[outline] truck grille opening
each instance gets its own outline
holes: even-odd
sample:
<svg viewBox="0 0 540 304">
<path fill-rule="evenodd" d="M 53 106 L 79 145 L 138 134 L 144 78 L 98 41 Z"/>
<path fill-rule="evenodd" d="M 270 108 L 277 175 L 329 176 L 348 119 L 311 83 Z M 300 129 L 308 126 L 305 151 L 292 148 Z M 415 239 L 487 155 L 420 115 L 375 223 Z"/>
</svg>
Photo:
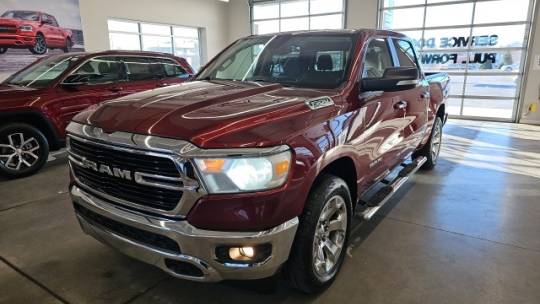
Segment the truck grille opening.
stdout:
<svg viewBox="0 0 540 304">
<path fill-rule="evenodd" d="M 98 172 L 89 168 L 83 168 L 73 163 L 73 172 L 79 182 L 91 189 L 135 204 L 163 211 L 171 211 L 177 206 L 182 196 L 182 191 L 176 190 L 172 190 L 150 186 L 142 185 L 135 182 L 133 176 L 130 180 L 121 178 Z M 180 177 L 180 173 L 172 160 L 164 157 L 121 151 L 106 146 L 96 145 L 71 137 L 70 140 L 70 153 L 87 159 L 94 162 L 130 171 L 152 174 L 171 177 Z"/>
<path fill-rule="evenodd" d="M 94 225 L 98 225 L 116 234 L 145 245 L 167 252 L 175 254 L 180 254 L 181 252 L 178 244 L 170 238 L 133 227 L 110 219 L 92 211 L 78 204 L 74 203 L 74 208 L 77 213 L 87 221 Z"/>
<path fill-rule="evenodd" d="M 0 33 L 15 33 L 17 30 L 17 28 L 13 25 L 0 24 Z"/>
</svg>

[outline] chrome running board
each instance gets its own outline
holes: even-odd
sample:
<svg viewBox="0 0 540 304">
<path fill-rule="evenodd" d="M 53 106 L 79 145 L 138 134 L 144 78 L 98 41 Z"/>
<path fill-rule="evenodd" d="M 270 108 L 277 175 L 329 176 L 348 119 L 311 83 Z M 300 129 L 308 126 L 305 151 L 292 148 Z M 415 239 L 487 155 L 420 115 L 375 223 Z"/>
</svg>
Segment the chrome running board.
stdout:
<svg viewBox="0 0 540 304">
<path fill-rule="evenodd" d="M 402 186 L 407 182 L 409 178 L 413 175 L 426 163 L 427 159 L 426 157 L 419 157 L 409 164 L 402 164 L 402 169 L 393 180 L 389 182 L 385 180 L 381 181 L 387 185 L 382 188 L 376 193 L 372 197 L 369 201 L 365 203 L 366 208 L 361 212 L 358 216 L 366 220 L 371 219 L 389 200 L 399 189 Z"/>
</svg>

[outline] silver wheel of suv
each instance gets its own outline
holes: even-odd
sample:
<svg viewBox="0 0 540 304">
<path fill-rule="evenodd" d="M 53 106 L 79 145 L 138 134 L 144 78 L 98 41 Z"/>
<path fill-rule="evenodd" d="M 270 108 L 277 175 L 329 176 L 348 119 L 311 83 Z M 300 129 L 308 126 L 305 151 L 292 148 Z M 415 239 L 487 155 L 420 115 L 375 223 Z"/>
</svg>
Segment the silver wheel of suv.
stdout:
<svg viewBox="0 0 540 304">
<path fill-rule="evenodd" d="M 436 162 L 440 152 L 442 140 L 442 124 L 441 126 L 440 120 L 436 120 L 435 125 L 433 131 L 431 142 L 431 147 L 430 151 L 431 155 L 433 161 Z"/>
<path fill-rule="evenodd" d="M 0 144 L 0 162 L 8 169 L 16 171 L 32 167 L 40 160 L 37 152 L 40 148 L 39 142 L 33 137 L 25 138 L 24 133 L 11 133 Z"/>
<path fill-rule="evenodd" d="M 35 44 L 34 46 L 30 48 L 30 50 L 33 54 L 42 55 L 46 53 L 47 53 L 48 48 L 47 45 L 45 38 L 42 34 L 37 34 L 35 39 Z"/>
<path fill-rule="evenodd" d="M 344 200 L 341 196 L 337 195 L 330 198 L 325 205 L 320 215 L 316 228 L 313 243 L 313 267 L 314 273 L 322 283 L 323 282 L 330 280 L 338 270 L 337 266 L 345 244 L 347 228 L 347 207 Z"/>
</svg>

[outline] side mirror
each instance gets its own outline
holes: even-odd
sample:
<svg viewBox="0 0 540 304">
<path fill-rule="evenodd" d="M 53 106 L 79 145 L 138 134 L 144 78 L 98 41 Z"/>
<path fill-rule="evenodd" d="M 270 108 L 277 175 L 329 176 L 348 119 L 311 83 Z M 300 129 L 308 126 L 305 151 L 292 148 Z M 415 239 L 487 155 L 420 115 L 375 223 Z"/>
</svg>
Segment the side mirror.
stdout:
<svg viewBox="0 0 540 304">
<path fill-rule="evenodd" d="M 369 78 L 361 80 L 361 85 L 362 91 L 394 91 L 405 90 L 413 88 L 418 84 L 419 80 L 420 73 L 418 68 L 410 67 L 392 67 L 385 70 L 381 78 Z"/>
<path fill-rule="evenodd" d="M 71 87 L 71 88 L 83 85 L 85 85 L 89 84 L 90 78 L 88 75 L 80 74 L 73 74 L 68 76 L 67 76 L 61 84 L 62 86 L 67 87 Z"/>
<path fill-rule="evenodd" d="M 44 24 L 48 24 L 48 25 L 52 24 L 52 21 L 47 19 L 42 19 L 41 22 L 42 26 Z"/>
</svg>

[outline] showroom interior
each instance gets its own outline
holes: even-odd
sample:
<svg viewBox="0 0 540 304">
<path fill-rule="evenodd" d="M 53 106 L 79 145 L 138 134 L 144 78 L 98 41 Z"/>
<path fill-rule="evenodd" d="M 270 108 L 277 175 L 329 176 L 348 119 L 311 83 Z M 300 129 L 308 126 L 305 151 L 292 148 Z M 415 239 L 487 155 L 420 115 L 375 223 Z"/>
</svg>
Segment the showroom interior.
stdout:
<svg viewBox="0 0 540 304">
<path fill-rule="evenodd" d="M 535 0 L 49 0 L 0 0 L 0 147 L 0 303 L 219 303 L 256 301 L 264 303 L 540 303 L 540 65 L 540 7 Z M 248 76 L 259 60 L 289 60 L 300 52 L 300 48 L 317 47 L 310 72 L 317 89 Z M 401 73 L 396 85 L 411 91 L 423 89 L 421 108 L 404 101 L 399 89 L 362 90 L 362 86 L 380 84 L 365 73 L 372 42 L 386 41 L 374 49 L 379 57 L 387 49 L 391 68 L 381 70 L 380 79 Z M 332 239 L 343 246 L 324 275 L 319 275 L 316 244 Z M 64 69 L 42 87 L 39 81 L 15 82 L 40 62 L 50 64 L 38 72 L 40 78 L 66 62 Z M 139 86 L 129 84 L 132 70 L 160 65 L 163 79 L 141 77 Z M 327 207 L 333 204 L 345 223 L 335 235 L 329 222 L 320 222 Z M 126 201 L 128 191 L 133 201 L 181 202 L 164 213 Z M 256 42 L 249 64 L 227 56 L 242 44 Z M 15 174 L 44 144 L 49 148 L 38 168 Z M 268 161 L 271 176 L 265 189 L 252 186 L 264 173 L 257 174 L 258 160 Z M 14 22 L 23 39 L 8 46 L 5 36 Z M 129 168 L 158 156 L 149 175 Z M 271 66 L 269 77 L 290 75 L 286 63 Z M 116 71 L 126 76 L 125 83 L 97 79 Z M 62 36 L 58 45 L 46 34 L 32 32 L 38 27 L 50 27 L 52 35 Z M 233 80 L 217 77 L 229 73 L 231 67 L 248 71 Z M 411 55 L 416 77 L 410 79 L 404 58 Z M 164 159 L 175 164 L 173 177 L 163 173 Z M 92 201 L 92 190 L 97 184 L 109 190 Z M 87 63 L 95 63 L 96 72 L 77 75 Z M 399 54 L 401 41 L 415 48 Z M 326 266 L 336 253 L 321 253 Z M 324 195 L 329 203 L 319 208 L 315 201 Z M 385 133 L 385 128 L 399 128 L 399 135 Z M 340 83 L 329 87 L 341 70 Z M 391 153 L 396 145 L 409 152 Z M 310 223 L 316 209 L 322 217 Z M 337 154 L 354 155 L 343 161 Z M 27 12 L 38 19 L 25 20 Z M 101 97 L 90 100 L 82 93 Z M 99 84 L 91 89 L 80 84 Z M 385 99 L 391 104 L 384 113 Z M 97 91 L 105 85 L 106 94 Z M 91 207 L 78 202 L 88 200 Z"/>
</svg>

